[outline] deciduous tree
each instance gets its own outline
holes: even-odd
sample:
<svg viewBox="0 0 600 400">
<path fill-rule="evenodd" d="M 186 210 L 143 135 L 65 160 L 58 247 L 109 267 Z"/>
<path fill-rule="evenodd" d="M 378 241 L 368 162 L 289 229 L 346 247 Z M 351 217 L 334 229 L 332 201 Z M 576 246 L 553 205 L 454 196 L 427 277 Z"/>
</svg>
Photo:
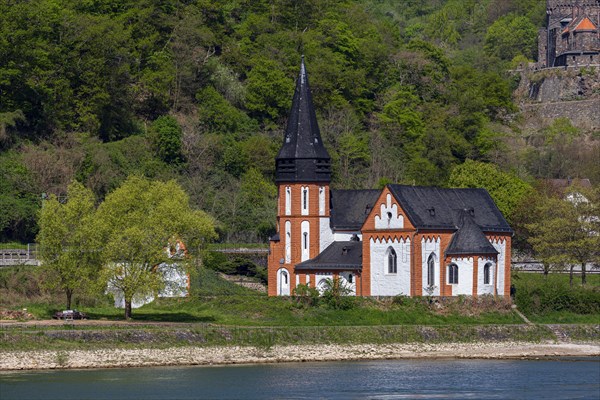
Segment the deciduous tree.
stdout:
<svg viewBox="0 0 600 400">
<path fill-rule="evenodd" d="M 157 266 L 162 263 L 165 271 L 169 269 L 177 269 L 183 272 L 190 266 L 186 260 L 174 260 L 169 257 L 165 248 L 176 240 L 182 240 L 190 253 L 195 253 L 201 244 L 216 237 L 213 219 L 202 211 L 190 209 L 188 196 L 175 181 L 166 182 L 152 181 L 136 176 L 132 176 L 113 192 L 109 194 L 99 207 L 95 218 L 98 246 L 102 248 L 103 278 L 112 288 L 122 291 L 125 302 L 125 318 L 131 318 L 131 304 L 135 296 L 145 297 L 156 293 L 166 285 L 165 276 L 160 273 Z"/>
<path fill-rule="evenodd" d="M 44 202 L 40 212 L 39 222 L 40 230 L 37 238 L 40 250 L 39 254 L 45 276 L 44 283 L 50 288 L 63 291 L 66 297 L 66 308 L 71 310 L 72 298 L 75 291 L 85 289 L 97 271 L 97 253 L 91 239 L 92 235 L 92 217 L 95 209 L 93 193 L 79 182 L 75 181 L 68 186 L 67 198 L 65 202 L 60 202 L 56 196 L 52 195 Z"/>
<path fill-rule="evenodd" d="M 455 167 L 451 174 L 449 182 L 450 186 L 466 188 L 484 188 L 488 191 L 498 207 L 505 217 L 511 222 L 514 213 L 523 200 L 530 194 L 533 189 L 528 183 L 509 173 L 503 172 L 496 165 L 469 160 L 468 159 L 465 163 Z"/>
<path fill-rule="evenodd" d="M 588 191 L 580 189 L 570 189 L 565 198 L 549 197 L 540 203 L 538 207 L 539 218 L 536 222 L 527 225 L 531 233 L 529 241 L 532 245 L 537 258 L 545 264 L 570 266 L 570 284 L 572 285 L 574 265 L 581 264 L 582 272 L 582 284 L 586 284 L 586 264 L 597 260 L 600 255 L 600 202 L 599 189 Z"/>
</svg>

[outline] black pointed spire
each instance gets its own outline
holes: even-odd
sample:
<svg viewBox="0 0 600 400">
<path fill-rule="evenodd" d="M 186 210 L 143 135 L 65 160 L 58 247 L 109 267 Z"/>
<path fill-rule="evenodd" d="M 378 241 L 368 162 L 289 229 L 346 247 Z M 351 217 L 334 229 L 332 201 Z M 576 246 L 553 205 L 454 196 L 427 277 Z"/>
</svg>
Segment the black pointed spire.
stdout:
<svg viewBox="0 0 600 400">
<path fill-rule="evenodd" d="M 289 115 L 283 144 L 276 158 L 276 182 L 331 182 L 331 168 L 330 157 L 322 142 L 313 103 L 303 56 L 297 81 L 291 109 Z"/>
</svg>

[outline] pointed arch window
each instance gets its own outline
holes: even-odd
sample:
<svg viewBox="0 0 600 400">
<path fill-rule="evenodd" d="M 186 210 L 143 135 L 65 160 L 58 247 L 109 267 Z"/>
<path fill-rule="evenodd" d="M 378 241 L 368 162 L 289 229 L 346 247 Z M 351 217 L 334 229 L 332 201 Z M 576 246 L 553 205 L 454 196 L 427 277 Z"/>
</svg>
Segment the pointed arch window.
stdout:
<svg viewBox="0 0 600 400">
<path fill-rule="evenodd" d="M 285 215 L 291 215 L 291 187 L 287 186 L 285 190 Z"/>
<path fill-rule="evenodd" d="M 310 223 L 307 221 L 302 221 L 301 226 L 301 234 L 300 238 L 301 254 L 301 261 L 307 261 L 310 257 L 310 229 Z"/>
<path fill-rule="evenodd" d="M 427 285 L 431 287 L 431 286 L 435 286 L 435 258 L 433 252 L 429 257 L 427 263 Z"/>
<path fill-rule="evenodd" d="M 484 265 L 483 274 L 483 283 L 487 285 L 491 284 L 491 270 L 492 264 L 488 262 Z"/>
<path fill-rule="evenodd" d="M 302 215 L 308 215 L 309 205 L 309 188 L 307 187 L 302 187 L 301 190 L 302 199 L 301 200 L 302 207 L 301 212 Z"/>
<path fill-rule="evenodd" d="M 448 266 L 448 284 L 458 284 L 458 266 L 453 263 Z"/>
<path fill-rule="evenodd" d="M 388 249 L 387 254 L 388 252 L 387 259 L 387 272 L 390 274 L 396 274 L 397 272 L 397 255 L 394 249 L 390 246 Z"/>
</svg>

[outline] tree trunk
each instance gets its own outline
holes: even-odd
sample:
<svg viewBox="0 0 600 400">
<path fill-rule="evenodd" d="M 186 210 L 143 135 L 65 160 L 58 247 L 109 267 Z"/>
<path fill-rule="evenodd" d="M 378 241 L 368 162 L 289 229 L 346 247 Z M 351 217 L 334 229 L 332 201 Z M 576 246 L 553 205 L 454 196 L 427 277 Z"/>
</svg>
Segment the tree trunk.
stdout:
<svg viewBox="0 0 600 400">
<path fill-rule="evenodd" d="M 67 310 L 71 310 L 72 297 L 73 291 L 72 289 L 67 289 L 65 290 L 66 298 L 66 308 Z"/>
<path fill-rule="evenodd" d="M 582 285 L 585 285 L 587 283 L 586 280 L 586 264 L 584 261 L 581 266 L 582 270 L 582 274 L 581 277 L 582 281 Z"/>
<path fill-rule="evenodd" d="M 544 264 L 543 267 L 543 271 L 544 279 L 547 280 L 549 273 L 549 269 L 550 269 L 549 265 Z"/>
<path fill-rule="evenodd" d="M 570 266 L 569 279 L 569 283 L 571 288 L 572 288 L 573 282 L 573 277 L 574 265 L 572 265 Z"/>
<path fill-rule="evenodd" d="M 131 313 L 132 315 L 131 308 L 131 301 L 129 300 L 125 300 L 125 318 L 127 319 L 131 319 Z"/>
</svg>

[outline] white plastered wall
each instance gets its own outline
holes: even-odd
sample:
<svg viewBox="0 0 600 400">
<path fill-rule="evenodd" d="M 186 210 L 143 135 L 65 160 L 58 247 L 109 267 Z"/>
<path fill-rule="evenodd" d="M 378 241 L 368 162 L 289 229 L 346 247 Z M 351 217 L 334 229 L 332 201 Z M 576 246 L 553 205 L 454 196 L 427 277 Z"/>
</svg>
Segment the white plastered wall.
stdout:
<svg viewBox="0 0 600 400">
<path fill-rule="evenodd" d="M 356 295 L 356 275 L 354 272 L 350 271 L 339 272 L 339 278 L 343 286 L 346 287 L 351 290 L 350 291 L 349 295 Z M 351 283 L 349 282 L 349 278 L 351 274 L 353 278 Z"/>
<path fill-rule="evenodd" d="M 331 244 L 334 240 L 334 234 L 330 226 L 330 221 L 329 217 L 320 217 L 319 220 L 319 252 L 321 252 Z"/>
<path fill-rule="evenodd" d="M 499 240 L 492 240 L 491 242 L 494 247 L 499 253 L 497 257 L 497 264 L 494 270 L 493 274 L 497 273 L 497 294 L 501 296 L 505 296 L 509 294 L 505 293 L 504 294 L 505 270 L 506 241 L 503 239 Z"/>
<path fill-rule="evenodd" d="M 376 229 L 404 229 L 404 217 L 399 214 L 397 205 L 392 203 L 392 195 L 388 193 L 386 197 L 386 204 L 380 204 L 380 214 L 375 216 L 374 220 Z"/>
<path fill-rule="evenodd" d="M 402 240 L 395 239 L 391 240 L 383 239 L 370 239 L 371 281 L 371 295 L 376 296 L 381 296 L 410 295 L 410 283 L 411 279 L 410 268 L 410 239 Z M 387 251 L 389 247 L 393 248 L 397 256 L 397 273 L 393 274 L 389 274 L 387 268 Z"/>
<path fill-rule="evenodd" d="M 494 276 L 496 269 L 496 262 L 495 258 L 484 258 L 480 257 L 478 260 L 478 270 L 477 293 L 479 295 L 494 294 L 494 285 L 493 287 L 494 280 Z M 487 263 L 491 263 L 490 274 L 490 284 L 484 284 L 484 267 Z"/>
<path fill-rule="evenodd" d="M 422 260 L 422 284 L 423 294 L 427 293 L 425 289 L 428 285 L 427 274 L 428 270 L 428 266 L 427 262 L 431 253 L 434 253 L 435 266 L 434 270 L 435 278 L 435 287 L 432 295 L 439 296 L 440 292 L 441 282 L 445 281 L 446 277 L 440 277 L 440 270 L 441 257 L 440 246 L 440 236 L 430 239 L 422 238 L 421 242 Z"/>
<path fill-rule="evenodd" d="M 355 233 L 361 241 L 362 239 L 362 235 L 360 231 L 352 232 L 345 231 L 341 232 L 335 232 L 331 229 L 330 225 L 330 221 L 329 217 L 320 217 L 319 220 L 319 252 L 321 252 L 325 249 L 335 241 L 350 241 Z"/>
<path fill-rule="evenodd" d="M 452 295 L 455 296 L 462 295 L 466 295 L 471 296 L 473 291 L 473 266 L 474 260 L 472 257 L 460 258 L 461 257 L 455 258 L 451 258 L 451 262 L 458 266 L 458 284 L 452 284 Z M 446 283 L 448 283 L 449 273 L 449 268 L 446 268 L 446 273 L 444 278 Z"/>
<path fill-rule="evenodd" d="M 323 282 L 328 279 L 333 279 L 333 274 L 329 273 L 316 273 L 315 276 L 315 286 L 319 291 L 321 294 L 323 291 Z"/>
</svg>

